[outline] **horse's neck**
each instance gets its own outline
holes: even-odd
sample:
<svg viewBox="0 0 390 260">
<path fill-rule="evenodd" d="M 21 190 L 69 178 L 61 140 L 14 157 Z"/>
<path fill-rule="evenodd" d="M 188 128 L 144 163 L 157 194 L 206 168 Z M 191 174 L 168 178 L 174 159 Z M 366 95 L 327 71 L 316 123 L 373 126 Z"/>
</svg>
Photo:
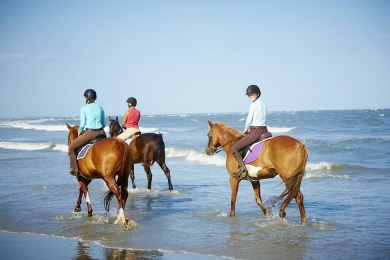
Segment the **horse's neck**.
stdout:
<svg viewBox="0 0 390 260">
<path fill-rule="evenodd" d="M 239 139 L 240 134 L 238 131 L 231 128 L 228 128 L 223 130 L 223 134 L 220 135 L 221 146 L 222 146 L 226 153 L 230 152 L 230 151 L 232 147 Z"/>
</svg>

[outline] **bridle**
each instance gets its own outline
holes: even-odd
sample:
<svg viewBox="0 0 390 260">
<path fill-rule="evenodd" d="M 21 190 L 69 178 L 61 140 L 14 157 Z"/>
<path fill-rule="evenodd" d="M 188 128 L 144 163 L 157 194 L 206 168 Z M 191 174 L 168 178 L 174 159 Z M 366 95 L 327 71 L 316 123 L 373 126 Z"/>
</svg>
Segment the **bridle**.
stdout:
<svg viewBox="0 0 390 260">
<path fill-rule="evenodd" d="M 213 128 L 211 128 L 210 133 L 208 136 L 209 138 L 209 143 L 208 145 L 213 154 L 218 153 L 222 151 L 223 151 L 223 147 L 240 138 L 244 136 L 242 134 L 236 137 L 235 137 L 227 142 L 225 144 L 221 145 L 215 149 L 211 149 L 209 144 L 210 144 L 212 140 L 212 136 Z"/>
</svg>

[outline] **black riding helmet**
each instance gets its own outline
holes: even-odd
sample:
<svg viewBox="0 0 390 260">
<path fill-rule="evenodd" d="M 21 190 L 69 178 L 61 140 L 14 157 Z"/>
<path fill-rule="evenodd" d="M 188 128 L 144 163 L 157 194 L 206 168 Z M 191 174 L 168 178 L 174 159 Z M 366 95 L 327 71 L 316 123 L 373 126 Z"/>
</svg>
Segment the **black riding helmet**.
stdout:
<svg viewBox="0 0 390 260">
<path fill-rule="evenodd" d="M 137 104 L 137 100 L 133 97 L 129 97 L 126 102 L 131 104 L 132 106 L 136 106 Z"/>
<path fill-rule="evenodd" d="M 253 94 L 253 93 L 257 93 L 259 97 L 261 94 L 261 92 L 258 86 L 256 85 L 252 85 L 248 86 L 248 87 L 246 91 L 246 95 Z"/>
<path fill-rule="evenodd" d="M 88 99 L 89 100 L 95 100 L 97 99 L 97 95 L 95 91 L 96 90 L 91 89 L 87 89 L 84 93 L 84 97 Z"/>
</svg>

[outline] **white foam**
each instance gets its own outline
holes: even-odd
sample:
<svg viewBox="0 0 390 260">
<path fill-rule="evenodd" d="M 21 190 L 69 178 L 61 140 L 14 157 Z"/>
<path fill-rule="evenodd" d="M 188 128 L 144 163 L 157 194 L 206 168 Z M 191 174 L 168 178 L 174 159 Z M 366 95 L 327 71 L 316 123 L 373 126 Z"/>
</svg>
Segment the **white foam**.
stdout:
<svg viewBox="0 0 390 260">
<path fill-rule="evenodd" d="M 189 150 L 173 148 L 167 148 L 166 151 L 166 156 L 169 157 L 181 157 L 188 161 L 201 163 L 202 164 L 221 166 L 225 166 L 226 159 L 223 155 L 219 154 L 216 154 L 212 156 L 210 156 L 205 153 L 201 153 L 197 151 L 193 150 Z"/>
<path fill-rule="evenodd" d="M 34 121 L 12 121 L 0 122 L 0 127 L 5 128 L 16 128 L 28 130 L 34 130 L 53 131 L 68 131 L 68 130 L 65 124 L 63 125 L 46 125 L 32 124 L 35 123 L 39 123 L 44 121 L 42 120 L 36 120 Z"/>
</svg>

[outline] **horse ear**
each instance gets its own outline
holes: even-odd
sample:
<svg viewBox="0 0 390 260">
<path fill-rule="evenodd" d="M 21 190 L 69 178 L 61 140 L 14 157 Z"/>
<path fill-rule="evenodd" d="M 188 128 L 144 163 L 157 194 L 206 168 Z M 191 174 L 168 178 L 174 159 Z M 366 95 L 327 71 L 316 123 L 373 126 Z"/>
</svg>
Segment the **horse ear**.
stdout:
<svg viewBox="0 0 390 260">
<path fill-rule="evenodd" d="M 209 120 L 208 119 L 208 123 L 211 128 L 213 125 L 213 123 Z"/>
<path fill-rule="evenodd" d="M 68 129 L 69 130 L 73 129 L 72 128 L 67 122 L 66 125 Z"/>
<path fill-rule="evenodd" d="M 109 121 L 113 121 L 112 120 L 110 116 L 108 117 Z"/>
<path fill-rule="evenodd" d="M 118 119 L 118 116 L 116 116 L 116 121 L 120 121 Z"/>
</svg>

